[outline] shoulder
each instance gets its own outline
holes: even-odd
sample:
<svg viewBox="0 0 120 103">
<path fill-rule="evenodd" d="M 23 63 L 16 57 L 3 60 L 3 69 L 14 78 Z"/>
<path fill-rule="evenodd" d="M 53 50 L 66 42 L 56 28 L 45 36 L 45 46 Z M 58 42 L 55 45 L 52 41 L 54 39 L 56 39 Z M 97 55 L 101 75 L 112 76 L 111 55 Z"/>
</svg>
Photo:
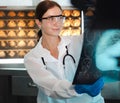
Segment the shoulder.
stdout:
<svg viewBox="0 0 120 103">
<path fill-rule="evenodd" d="M 37 58 L 39 57 L 39 56 L 42 52 L 41 46 L 39 42 L 38 43 L 38 44 L 27 53 L 24 57 L 25 61 L 26 60 L 30 58 L 34 58 L 32 59 Z"/>
<path fill-rule="evenodd" d="M 24 61 L 25 61 L 31 58 L 34 59 L 32 58 L 36 58 L 34 51 L 36 50 L 32 49 L 24 56 Z"/>
</svg>

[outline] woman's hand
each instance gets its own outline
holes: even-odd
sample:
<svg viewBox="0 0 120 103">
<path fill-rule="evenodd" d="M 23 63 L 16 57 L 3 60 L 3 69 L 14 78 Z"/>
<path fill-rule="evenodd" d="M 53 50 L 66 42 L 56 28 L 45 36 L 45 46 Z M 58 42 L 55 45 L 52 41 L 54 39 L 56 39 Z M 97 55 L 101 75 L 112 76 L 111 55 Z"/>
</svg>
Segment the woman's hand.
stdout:
<svg viewBox="0 0 120 103">
<path fill-rule="evenodd" d="M 102 87 L 103 89 L 104 83 L 102 76 L 101 78 L 100 78 L 95 82 L 92 84 L 83 84 L 75 85 L 74 90 L 75 88 L 75 91 L 79 94 L 83 93 L 87 93 L 89 95 L 93 97 L 98 95 L 101 91 Z"/>
</svg>

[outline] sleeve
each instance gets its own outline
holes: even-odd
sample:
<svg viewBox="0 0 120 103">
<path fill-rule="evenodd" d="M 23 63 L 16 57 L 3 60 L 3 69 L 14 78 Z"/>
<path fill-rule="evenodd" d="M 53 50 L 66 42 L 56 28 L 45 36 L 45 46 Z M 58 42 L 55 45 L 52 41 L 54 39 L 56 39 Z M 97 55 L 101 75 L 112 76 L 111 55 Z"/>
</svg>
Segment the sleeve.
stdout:
<svg viewBox="0 0 120 103">
<path fill-rule="evenodd" d="M 43 92 L 47 95 L 51 97 L 60 99 L 60 98 L 64 99 L 62 98 L 70 98 L 78 95 L 73 88 L 72 83 L 69 82 L 65 80 L 60 80 L 55 77 L 52 73 L 46 70 L 44 65 L 42 63 L 41 59 L 37 58 L 36 59 L 33 55 L 29 54 L 31 55 L 26 55 L 24 59 L 24 63 L 28 73 L 32 79 L 35 84 L 40 88 L 42 88 Z"/>
</svg>

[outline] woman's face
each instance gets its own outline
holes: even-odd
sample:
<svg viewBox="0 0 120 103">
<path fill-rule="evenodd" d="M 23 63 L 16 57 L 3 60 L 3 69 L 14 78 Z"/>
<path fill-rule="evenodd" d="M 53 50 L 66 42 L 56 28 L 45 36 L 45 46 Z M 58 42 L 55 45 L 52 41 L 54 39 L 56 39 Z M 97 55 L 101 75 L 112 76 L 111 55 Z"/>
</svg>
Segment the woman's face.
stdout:
<svg viewBox="0 0 120 103">
<path fill-rule="evenodd" d="M 42 35 L 45 35 L 58 36 L 63 26 L 63 18 L 61 9 L 58 7 L 56 6 L 50 9 L 44 14 L 42 18 L 43 18 L 41 22 L 41 25 Z"/>
</svg>

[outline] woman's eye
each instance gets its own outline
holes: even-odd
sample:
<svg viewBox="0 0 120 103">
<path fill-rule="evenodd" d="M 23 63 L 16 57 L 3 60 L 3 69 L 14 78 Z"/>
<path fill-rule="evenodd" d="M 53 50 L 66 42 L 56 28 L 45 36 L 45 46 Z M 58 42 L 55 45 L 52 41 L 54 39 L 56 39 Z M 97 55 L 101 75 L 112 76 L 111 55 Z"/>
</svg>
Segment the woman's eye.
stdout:
<svg viewBox="0 0 120 103">
<path fill-rule="evenodd" d="M 60 19 L 64 19 L 64 17 L 62 16 L 60 16 Z"/>
<path fill-rule="evenodd" d="M 54 17 L 52 17 L 48 18 L 52 21 L 54 20 Z"/>
</svg>

